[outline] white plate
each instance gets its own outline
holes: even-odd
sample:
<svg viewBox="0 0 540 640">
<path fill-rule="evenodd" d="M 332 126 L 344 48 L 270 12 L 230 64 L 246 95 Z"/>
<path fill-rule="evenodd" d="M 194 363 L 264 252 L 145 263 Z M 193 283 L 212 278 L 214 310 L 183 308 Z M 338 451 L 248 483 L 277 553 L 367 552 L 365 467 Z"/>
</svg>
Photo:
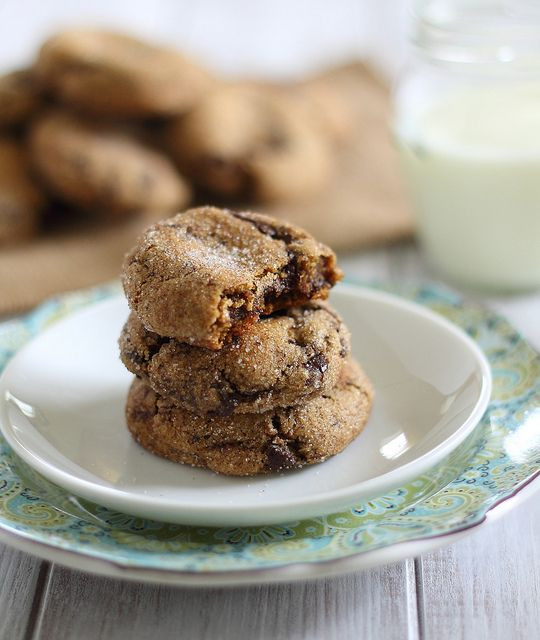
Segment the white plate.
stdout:
<svg viewBox="0 0 540 640">
<path fill-rule="evenodd" d="M 146 452 L 131 439 L 124 422 L 124 403 L 131 378 L 118 359 L 117 337 L 129 311 L 123 298 L 104 301 L 60 321 L 24 347 L 8 365 L 0 381 L 0 421 L 3 434 L 16 453 L 43 476 L 79 496 L 123 512 L 169 522 L 209 525 L 256 525 L 322 515 L 377 496 L 403 484 L 442 460 L 474 429 L 488 404 L 491 388 L 490 368 L 482 352 L 465 333 L 439 316 L 419 306 L 381 292 L 342 285 L 332 293 L 332 301 L 348 325 L 352 335 L 353 350 L 375 385 L 377 399 L 365 432 L 342 453 L 321 464 L 277 475 L 251 478 L 231 478 L 169 462 Z"/>
</svg>

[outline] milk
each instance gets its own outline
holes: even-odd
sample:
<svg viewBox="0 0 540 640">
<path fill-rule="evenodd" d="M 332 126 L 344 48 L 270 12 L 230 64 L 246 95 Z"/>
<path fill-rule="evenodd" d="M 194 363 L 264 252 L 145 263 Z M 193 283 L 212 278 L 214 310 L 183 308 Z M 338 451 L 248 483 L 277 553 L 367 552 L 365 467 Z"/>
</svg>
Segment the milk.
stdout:
<svg viewBox="0 0 540 640">
<path fill-rule="evenodd" d="M 463 88 L 415 111 L 415 116 L 397 121 L 397 133 L 404 170 L 414 200 L 420 239 L 428 259 L 458 283 L 499 290 L 524 289 L 540 286 L 540 85 L 522 83 L 511 86 Z"/>
</svg>

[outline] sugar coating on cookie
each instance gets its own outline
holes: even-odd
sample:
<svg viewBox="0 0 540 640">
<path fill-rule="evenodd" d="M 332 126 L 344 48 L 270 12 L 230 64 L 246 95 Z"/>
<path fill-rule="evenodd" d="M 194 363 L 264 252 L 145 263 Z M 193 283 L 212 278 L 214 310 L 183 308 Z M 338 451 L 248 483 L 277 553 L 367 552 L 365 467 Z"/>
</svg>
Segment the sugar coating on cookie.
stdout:
<svg viewBox="0 0 540 640">
<path fill-rule="evenodd" d="M 37 171 L 50 188 L 56 195 L 73 204 L 107 213 L 120 214 L 150 210 L 167 213 L 186 205 L 190 197 L 190 189 L 171 161 L 162 153 L 123 133 L 57 110 L 48 112 L 36 120 L 30 129 L 29 140 L 31 158 Z"/>
<path fill-rule="evenodd" d="M 264 413 L 242 414 L 227 417 L 199 416 L 179 408 L 170 400 L 159 396 L 142 380 L 135 379 L 129 392 L 126 410 L 127 425 L 134 438 L 146 449 L 158 455 L 180 463 L 206 468 L 222 474 L 242 476 L 268 473 L 301 467 L 320 462 L 342 451 L 363 429 L 370 413 L 373 397 L 371 384 L 361 369 L 352 361 L 348 361 L 335 388 L 327 393 L 318 395 L 301 405 L 273 410 Z"/>
<path fill-rule="evenodd" d="M 36 74 L 42 83 L 62 101 L 92 114 L 100 115 L 146 117 L 179 114 L 190 108 L 215 82 L 209 73 L 193 61 L 172 49 L 151 44 L 130 36 L 112 31 L 92 29 L 70 29 L 54 35 L 42 45 L 35 68 Z"/>
<path fill-rule="evenodd" d="M 149 332 L 132 312 L 125 325 L 119 342 L 122 361 L 131 372 L 143 378 L 160 395 L 169 397 L 186 410 L 204 414 L 210 412 L 222 415 L 234 413 L 263 412 L 276 407 L 296 405 L 318 393 L 326 392 L 335 386 L 346 358 L 350 351 L 350 336 L 340 317 L 324 302 L 313 302 L 301 307 L 293 307 L 261 319 L 249 327 L 240 335 L 234 336 L 219 351 L 192 346 Z"/>
<path fill-rule="evenodd" d="M 201 207 L 186 211 L 149 227 L 126 257 L 123 270 L 123 285 L 129 305 L 147 329 L 155 333 L 197 346 L 219 349 L 229 335 L 242 330 L 262 315 L 267 315 L 278 309 L 303 303 L 316 298 L 326 298 L 329 290 L 342 275 L 337 267 L 334 253 L 303 230 L 273 218 L 249 212 L 238 212 L 210 207 Z"/>
</svg>

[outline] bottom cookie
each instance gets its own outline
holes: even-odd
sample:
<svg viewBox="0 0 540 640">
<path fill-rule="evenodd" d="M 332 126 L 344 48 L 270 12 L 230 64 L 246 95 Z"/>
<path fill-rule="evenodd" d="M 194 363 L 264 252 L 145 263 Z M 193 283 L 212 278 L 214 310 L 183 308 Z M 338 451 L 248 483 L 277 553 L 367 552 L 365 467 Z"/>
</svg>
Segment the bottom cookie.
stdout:
<svg viewBox="0 0 540 640">
<path fill-rule="evenodd" d="M 142 380 L 135 379 L 129 391 L 126 409 L 127 425 L 133 436 L 144 448 L 158 455 L 176 462 L 209 469 L 227 475 L 245 476 L 270 473 L 321 462 L 343 450 L 362 430 L 369 416 L 373 398 L 373 389 L 366 375 L 356 363 L 349 361 L 344 367 L 337 385 L 330 391 L 309 400 L 302 405 L 272 410 L 264 413 L 227 416 L 200 416 L 178 407 L 170 399 L 159 396 Z"/>
</svg>

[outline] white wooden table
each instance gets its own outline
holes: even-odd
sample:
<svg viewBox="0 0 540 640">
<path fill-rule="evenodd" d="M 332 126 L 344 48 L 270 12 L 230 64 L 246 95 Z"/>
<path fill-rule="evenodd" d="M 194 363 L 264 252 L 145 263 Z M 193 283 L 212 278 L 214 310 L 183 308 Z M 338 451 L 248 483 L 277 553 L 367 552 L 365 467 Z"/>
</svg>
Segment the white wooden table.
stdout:
<svg viewBox="0 0 540 640">
<path fill-rule="evenodd" d="M 0 640 L 127 639 L 133 640 L 187 638 L 250 640 L 263 639 L 416 639 L 533 640 L 540 637 L 540 500 L 533 498 L 505 516 L 467 536 L 455 544 L 419 558 L 342 577 L 294 584 L 220 589 L 191 589 L 142 585 L 88 575 L 45 562 L 0 545 Z M 406 246 L 342 258 L 341 262 L 349 276 L 393 282 L 433 281 L 413 246 Z M 508 317 L 536 348 L 540 350 L 540 294 L 510 298 L 491 298 L 482 300 Z"/>
</svg>

